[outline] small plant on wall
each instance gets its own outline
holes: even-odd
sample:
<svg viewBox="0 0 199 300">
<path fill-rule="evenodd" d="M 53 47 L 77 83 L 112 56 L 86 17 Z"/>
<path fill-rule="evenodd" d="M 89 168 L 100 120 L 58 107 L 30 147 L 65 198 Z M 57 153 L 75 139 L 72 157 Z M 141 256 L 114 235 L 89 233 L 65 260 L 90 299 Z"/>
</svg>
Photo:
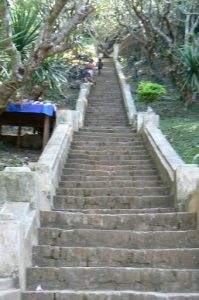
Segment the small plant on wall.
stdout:
<svg viewBox="0 0 199 300">
<path fill-rule="evenodd" d="M 146 104 L 159 100 L 166 92 L 165 88 L 161 85 L 156 83 L 148 82 L 140 82 L 138 86 L 137 92 L 138 98 L 138 100 L 146 103 Z"/>
</svg>

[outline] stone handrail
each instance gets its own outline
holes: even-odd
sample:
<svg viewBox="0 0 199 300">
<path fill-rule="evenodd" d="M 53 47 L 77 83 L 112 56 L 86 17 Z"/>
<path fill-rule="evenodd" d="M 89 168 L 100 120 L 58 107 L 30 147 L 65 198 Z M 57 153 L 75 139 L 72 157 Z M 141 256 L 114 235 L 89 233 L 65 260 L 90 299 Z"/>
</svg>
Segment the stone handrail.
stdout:
<svg viewBox="0 0 199 300">
<path fill-rule="evenodd" d="M 21 290 L 25 289 L 25 273 L 26 267 L 31 265 L 31 249 L 33 245 L 37 243 L 37 229 L 39 222 L 39 214 L 40 210 L 51 210 L 53 206 L 53 198 L 59 179 L 63 163 L 67 157 L 74 131 L 79 130 L 83 125 L 84 118 L 87 105 L 87 99 L 90 89 L 90 85 L 82 85 L 77 102 L 76 111 L 66 110 L 57 113 L 57 125 L 53 133 L 37 163 L 33 163 L 29 166 L 23 167 L 10 167 L 1 172 L 0 181 L 0 203 L 5 203 L 0 211 L 0 277 L 12 277 L 18 284 Z"/>
<path fill-rule="evenodd" d="M 159 116 L 149 109 L 147 112 L 136 112 L 134 101 L 132 96 L 129 96 L 130 90 L 125 82 L 125 76 L 123 75 L 121 66 L 118 61 L 119 50 L 119 46 L 115 44 L 113 56 L 116 70 L 119 80 L 130 125 L 133 122 L 137 129 L 137 132 L 142 135 L 156 164 L 162 179 L 165 183 L 171 187 L 172 193 L 175 199 L 175 207 L 180 210 L 186 210 L 197 213 L 198 221 L 198 228 L 199 226 L 199 166 L 192 164 L 185 164 L 170 144 L 159 128 Z"/>
<path fill-rule="evenodd" d="M 113 57 L 116 70 L 123 97 L 126 110 L 128 118 L 129 124 L 133 124 L 136 114 L 136 109 L 133 98 L 131 93 L 130 86 L 130 85 L 126 83 L 125 76 L 122 71 L 122 67 L 118 60 L 118 52 L 119 48 L 118 45 L 115 45 L 114 48 L 114 52 Z"/>
</svg>

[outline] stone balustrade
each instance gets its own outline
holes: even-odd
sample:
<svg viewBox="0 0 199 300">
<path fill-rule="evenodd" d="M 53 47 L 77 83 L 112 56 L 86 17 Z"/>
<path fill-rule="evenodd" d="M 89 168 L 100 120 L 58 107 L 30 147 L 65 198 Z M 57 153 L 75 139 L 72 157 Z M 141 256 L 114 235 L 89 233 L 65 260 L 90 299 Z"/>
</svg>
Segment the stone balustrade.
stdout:
<svg viewBox="0 0 199 300">
<path fill-rule="evenodd" d="M 199 166 L 192 164 L 186 164 L 179 156 L 168 141 L 159 128 L 159 116 L 150 109 L 146 112 L 136 112 L 136 110 L 133 97 L 129 95 L 130 91 L 129 87 L 125 82 L 125 77 L 122 71 L 122 67 L 118 61 L 119 50 L 119 46 L 115 44 L 113 55 L 115 66 L 123 96 L 128 118 L 130 124 L 134 124 L 137 129 L 137 132 L 142 135 L 146 143 L 155 162 L 161 176 L 162 180 L 170 186 L 175 200 L 175 207 L 180 210 L 184 210 L 197 213 L 198 221 L 198 228 L 199 226 Z"/>
<path fill-rule="evenodd" d="M 39 223 L 39 212 L 42 210 L 52 210 L 52 201 L 61 172 L 61 167 L 67 157 L 74 131 L 78 131 L 83 125 L 86 107 L 87 107 L 87 99 L 90 89 L 90 85 L 85 84 L 81 87 L 75 111 L 69 110 L 58 111 L 57 116 L 57 124 L 53 133 L 37 163 L 33 163 L 25 167 L 10 167 L 1 172 L 0 181 L 0 203 L 4 203 L 0 211 L 0 277 L 12 277 L 16 287 L 16 283 L 23 291 L 26 285 L 25 278 L 25 270 L 31 263 L 31 246 L 37 243 L 37 230 Z M 16 295 L 17 300 L 19 293 L 17 289 Z M 5 293 L 0 291 L 0 297 Z M 9 292 L 13 295 L 13 290 Z"/>
</svg>

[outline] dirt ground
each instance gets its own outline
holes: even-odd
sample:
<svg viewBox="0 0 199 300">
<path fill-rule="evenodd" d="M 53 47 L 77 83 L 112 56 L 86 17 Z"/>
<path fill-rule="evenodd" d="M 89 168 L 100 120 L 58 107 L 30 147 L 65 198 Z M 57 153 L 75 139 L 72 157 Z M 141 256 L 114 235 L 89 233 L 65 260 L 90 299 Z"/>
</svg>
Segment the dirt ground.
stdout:
<svg viewBox="0 0 199 300">
<path fill-rule="evenodd" d="M 36 150 L 29 148 L 17 148 L 17 147 L 5 142 L 1 136 L 0 137 L 0 171 L 4 170 L 5 167 L 17 167 L 21 166 L 26 165 L 31 162 L 37 162 L 42 152 L 42 150 Z M 3 126 L 2 134 L 9 134 L 13 135 L 15 134 L 16 128 Z M 29 129 L 28 129 L 24 131 L 28 134 Z"/>
</svg>

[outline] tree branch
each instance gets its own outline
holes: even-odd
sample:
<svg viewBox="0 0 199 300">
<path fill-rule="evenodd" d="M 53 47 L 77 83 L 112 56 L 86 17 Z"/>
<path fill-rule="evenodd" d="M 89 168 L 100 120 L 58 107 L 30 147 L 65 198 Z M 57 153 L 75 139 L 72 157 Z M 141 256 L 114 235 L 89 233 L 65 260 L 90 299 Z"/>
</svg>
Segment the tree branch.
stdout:
<svg viewBox="0 0 199 300">
<path fill-rule="evenodd" d="M 70 18 L 63 26 L 59 33 L 54 34 L 53 38 L 52 36 L 52 41 L 56 46 L 60 44 L 70 33 L 75 27 L 77 25 L 80 23 L 82 23 L 87 16 L 93 11 L 93 7 L 90 5 L 86 5 L 81 7 L 80 8 L 73 17 Z"/>
<path fill-rule="evenodd" d="M 3 0 L 3 1 L 0 6 L 0 16 L 3 40 L 5 40 L 5 45 L 4 50 L 8 55 L 11 59 L 12 65 L 13 77 L 20 81 L 22 79 L 23 73 L 23 68 L 21 58 L 21 56 L 12 40 L 12 33 L 10 23 L 10 16 L 8 12 L 8 5 L 6 0 Z"/>
</svg>

